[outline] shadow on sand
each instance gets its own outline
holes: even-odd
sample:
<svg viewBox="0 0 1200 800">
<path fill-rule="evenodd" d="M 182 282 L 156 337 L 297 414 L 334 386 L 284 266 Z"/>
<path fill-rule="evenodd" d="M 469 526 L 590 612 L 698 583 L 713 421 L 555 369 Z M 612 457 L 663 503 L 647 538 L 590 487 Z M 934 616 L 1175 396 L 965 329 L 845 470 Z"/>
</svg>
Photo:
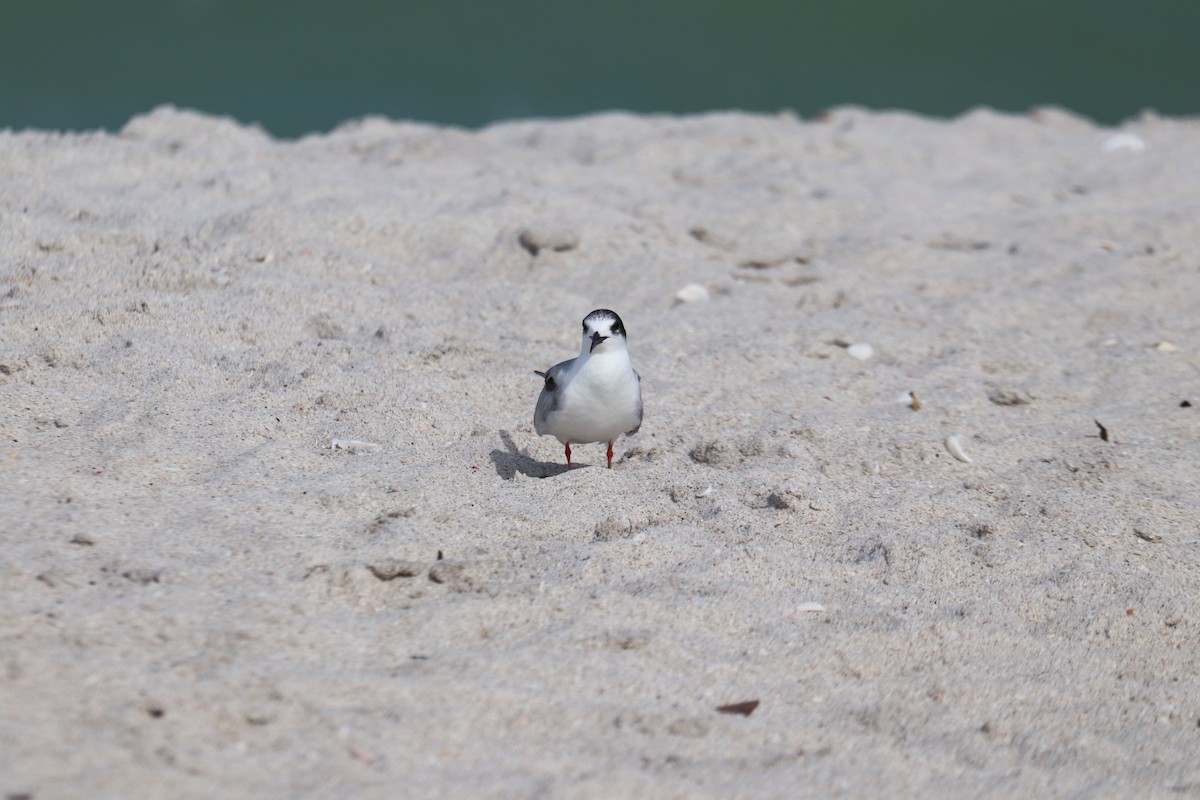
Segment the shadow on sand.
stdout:
<svg viewBox="0 0 1200 800">
<path fill-rule="evenodd" d="M 519 450 L 508 431 L 500 430 L 500 437 L 504 445 L 504 450 L 498 449 L 491 451 L 490 458 L 498 475 L 505 480 L 512 480 L 517 472 L 529 477 L 544 478 L 559 475 L 568 471 L 565 463 L 553 463 L 537 461 L 523 451 Z M 576 464 L 575 469 L 584 466 Z"/>
</svg>

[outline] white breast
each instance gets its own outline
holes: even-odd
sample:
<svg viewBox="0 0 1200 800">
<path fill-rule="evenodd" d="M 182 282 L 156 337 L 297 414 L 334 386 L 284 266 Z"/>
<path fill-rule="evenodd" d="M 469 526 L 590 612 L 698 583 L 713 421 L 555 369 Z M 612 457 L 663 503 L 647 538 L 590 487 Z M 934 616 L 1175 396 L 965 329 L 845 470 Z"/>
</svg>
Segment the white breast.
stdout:
<svg viewBox="0 0 1200 800">
<path fill-rule="evenodd" d="M 563 442 L 579 443 L 608 442 L 637 427 L 639 423 L 640 393 L 639 381 L 630 364 L 626 351 L 607 354 L 592 354 L 563 386 L 559 409 L 548 419 L 548 432 Z"/>
</svg>

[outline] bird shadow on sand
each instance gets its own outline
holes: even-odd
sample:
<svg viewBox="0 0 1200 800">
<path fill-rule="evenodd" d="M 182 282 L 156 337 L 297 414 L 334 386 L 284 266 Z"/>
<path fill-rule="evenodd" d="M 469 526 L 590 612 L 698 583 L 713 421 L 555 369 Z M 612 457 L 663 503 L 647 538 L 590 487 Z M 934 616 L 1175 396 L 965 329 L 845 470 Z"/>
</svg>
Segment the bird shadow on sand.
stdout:
<svg viewBox="0 0 1200 800">
<path fill-rule="evenodd" d="M 538 461 L 519 449 L 513 440 L 510 432 L 502 429 L 499 433 L 505 450 L 496 449 L 491 452 L 490 458 L 499 476 L 505 480 L 512 480 L 517 472 L 529 477 L 544 478 L 558 475 L 568 471 L 565 463 L 561 464 Z"/>
</svg>

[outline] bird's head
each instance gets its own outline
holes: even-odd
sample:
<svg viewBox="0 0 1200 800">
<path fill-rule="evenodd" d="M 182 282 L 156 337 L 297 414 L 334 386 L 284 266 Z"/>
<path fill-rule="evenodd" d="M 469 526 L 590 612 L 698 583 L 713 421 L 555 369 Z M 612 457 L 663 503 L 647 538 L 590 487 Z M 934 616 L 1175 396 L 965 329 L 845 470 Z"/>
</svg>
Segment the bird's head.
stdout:
<svg viewBox="0 0 1200 800">
<path fill-rule="evenodd" d="M 623 348 L 626 344 L 626 334 L 624 326 L 619 316 L 613 311 L 606 309 L 598 309 L 587 315 L 582 322 L 583 336 L 583 346 L 582 351 L 587 353 L 604 352 L 612 349 Z"/>
</svg>

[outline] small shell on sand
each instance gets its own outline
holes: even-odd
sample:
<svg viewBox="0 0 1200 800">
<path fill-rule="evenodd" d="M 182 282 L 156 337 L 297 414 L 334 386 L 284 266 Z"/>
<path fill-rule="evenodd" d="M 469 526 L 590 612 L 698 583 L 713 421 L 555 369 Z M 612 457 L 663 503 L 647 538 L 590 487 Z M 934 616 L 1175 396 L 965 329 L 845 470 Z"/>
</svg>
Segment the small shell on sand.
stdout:
<svg viewBox="0 0 1200 800">
<path fill-rule="evenodd" d="M 1127 132 L 1114 134 L 1103 142 L 1103 151 L 1110 153 L 1125 150 L 1133 152 L 1142 152 L 1147 148 L 1147 144 L 1145 140 L 1136 134 Z"/>
<path fill-rule="evenodd" d="M 806 601 L 801 603 L 797 606 L 797 610 L 801 612 L 819 612 L 827 610 L 822 604 L 814 601 Z"/>
<path fill-rule="evenodd" d="M 1160 352 L 1174 352 L 1178 350 L 1178 346 L 1169 341 L 1161 341 L 1154 346 L 1154 349 Z"/>
<path fill-rule="evenodd" d="M 683 303 L 704 302 L 710 300 L 710 294 L 707 288 L 702 285 L 693 283 L 685 286 L 674 295 L 676 302 Z"/>
<path fill-rule="evenodd" d="M 955 459 L 965 463 L 973 463 L 973 459 L 968 456 L 963 449 L 960 441 L 958 435 L 950 435 L 945 440 L 945 447 Z"/>
<path fill-rule="evenodd" d="M 341 439 L 335 438 L 331 440 L 331 450 L 344 450 L 351 453 L 358 452 L 369 452 L 378 450 L 383 446 L 379 444 L 360 440 L 350 439 Z"/>
<path fill-rule="evenodd" d="M 874 349 L 870 344 L 864 343 L 856 343 L 850 345 L 847 349 L 847 353 L 852 357 L 859 360 L 866 360 L 870 358 L 874 355 Z"/>
<path fill-rule="evenodd" d="M 713 487 L 710 485 L 703 490 L 695 492 L 694 495 L 697 498 L 702 498 L 706 497 L 712 493 Z"/>
</svg>

